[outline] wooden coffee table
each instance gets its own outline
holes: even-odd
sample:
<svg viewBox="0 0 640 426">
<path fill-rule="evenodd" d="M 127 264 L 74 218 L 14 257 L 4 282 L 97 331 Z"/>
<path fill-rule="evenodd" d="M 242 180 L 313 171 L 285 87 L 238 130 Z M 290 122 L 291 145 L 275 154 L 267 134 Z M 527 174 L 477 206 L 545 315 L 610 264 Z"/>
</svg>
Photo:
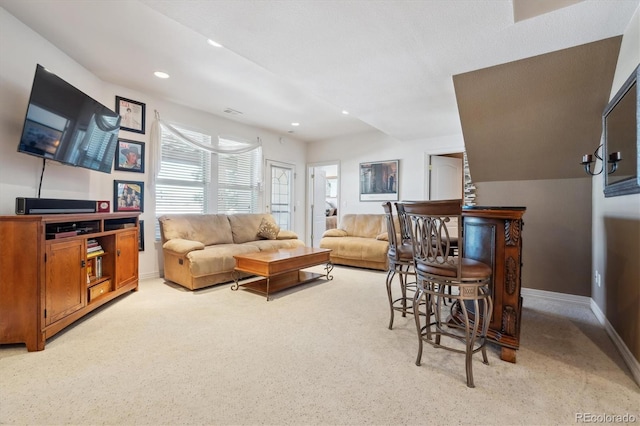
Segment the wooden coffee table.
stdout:
<svg viewBox="0 0 640 426">
<path fill-rule="evenodd" d="M 332 280 L 333 276 L 329 273 L 334 269 L 330 259 L 330 249 L 305 247 L 291 249 L 282 249 L 274 251 L 254 253 L 234 256 L 236 263 L 234 274 L 234 283 L 230 288 L 235 291 L 240 287 L 265 295 L 269 301 L 269 294 L 324 277 L 328 280 Z M 236 271 L 264 277 L 259 279 L 240 284 Z M 325 263 L 325 274 L 303 271 L 303 269 Z"/>
</svg>

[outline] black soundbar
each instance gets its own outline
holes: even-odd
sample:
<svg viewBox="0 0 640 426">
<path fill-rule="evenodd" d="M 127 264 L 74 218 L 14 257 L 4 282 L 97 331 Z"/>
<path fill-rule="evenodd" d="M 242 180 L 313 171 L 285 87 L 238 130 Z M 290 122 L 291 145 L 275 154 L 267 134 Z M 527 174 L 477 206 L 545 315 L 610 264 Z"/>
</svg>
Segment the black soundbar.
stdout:
<svg viewBox="0 0 640 426">
<path fill-rule="evenodd" d="M 30 198 L 16 197 L 16 215 L 43 214 L 95 213 L 97 208 L 97 201 L 85 200 L 51 199 L 41 198 Z"/>
</svg>

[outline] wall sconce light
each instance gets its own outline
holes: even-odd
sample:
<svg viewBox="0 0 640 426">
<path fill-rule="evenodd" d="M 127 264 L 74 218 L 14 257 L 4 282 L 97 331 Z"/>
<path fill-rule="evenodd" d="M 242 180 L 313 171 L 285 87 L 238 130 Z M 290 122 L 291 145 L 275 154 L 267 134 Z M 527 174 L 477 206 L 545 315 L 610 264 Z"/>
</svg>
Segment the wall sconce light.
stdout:
<svg viewBox="0 0 640 426">
<path fill-rule="evenodd" d="M 602 147 L 602 144 L 594 151 L 593 155 L 587 154 L 588 155 L 583 155 L 581 164 L 583 165 L 587 174 L 592 176 L 601 174 L 604 169 L 604 162 L 602 158 L 599 154 L 599 152 Z M 609 169 L 606 173 L 611 174 L 617 170 L 618 162 L 622 160 L 621 152 L 613 152 L 608 157 Z M 602 161 L 601 170 L 597 172 L 592 171 L 592 163 L 595 167 L 595 159 L 598 159 Z"/>
</svg>

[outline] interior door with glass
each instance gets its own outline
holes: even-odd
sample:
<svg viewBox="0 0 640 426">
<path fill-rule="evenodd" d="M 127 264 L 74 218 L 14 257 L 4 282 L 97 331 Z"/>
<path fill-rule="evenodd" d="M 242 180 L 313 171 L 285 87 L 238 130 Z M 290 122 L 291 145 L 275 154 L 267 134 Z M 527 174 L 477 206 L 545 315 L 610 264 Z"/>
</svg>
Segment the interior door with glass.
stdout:
<svg viewBox="0 0 640 426">
<path fill-rule="evenodd" d="M 266 212 L 271 213 L 279 227 L 286 230 L 293 230 L 293 226 L 294 208 L 293 204 L 294 196 L 294 187 L 295 165 L 267 160 L 268 180 L 269 184 L 266 189 L 268 195 L 264 198 L 269 201 L 266 207 Z"/>
</svg>

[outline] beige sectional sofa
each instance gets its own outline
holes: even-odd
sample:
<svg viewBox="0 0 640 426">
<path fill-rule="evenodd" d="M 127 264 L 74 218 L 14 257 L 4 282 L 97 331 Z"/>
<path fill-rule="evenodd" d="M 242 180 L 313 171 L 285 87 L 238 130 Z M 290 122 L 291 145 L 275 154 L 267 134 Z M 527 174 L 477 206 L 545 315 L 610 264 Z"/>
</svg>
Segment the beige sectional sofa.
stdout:
<svg viewBox="0 0 640 426">
<path fill-rule="evenodd" d="M 159 220 L 164 260 L 164 278 L 192 290 L 234 280 L 232 273 L 235 267 L 234 255 L 299 247 L 304 246 L 304 242 L 300 240 L 295 232 L 278 229 L 271 214 L 174 214 L 161 216 Z"/>
<path fill-rule="evenodd" d="M 382 270 L 387 270 L 388 262 L 388 238 L 385 214 L 345 214 L 341 219 L 339 227 L 335 229 L 329 229 L 325 231 L 319 247 L 333 250 L 330 255 L 332 263 L 337 264 Z"/>
</svg>

